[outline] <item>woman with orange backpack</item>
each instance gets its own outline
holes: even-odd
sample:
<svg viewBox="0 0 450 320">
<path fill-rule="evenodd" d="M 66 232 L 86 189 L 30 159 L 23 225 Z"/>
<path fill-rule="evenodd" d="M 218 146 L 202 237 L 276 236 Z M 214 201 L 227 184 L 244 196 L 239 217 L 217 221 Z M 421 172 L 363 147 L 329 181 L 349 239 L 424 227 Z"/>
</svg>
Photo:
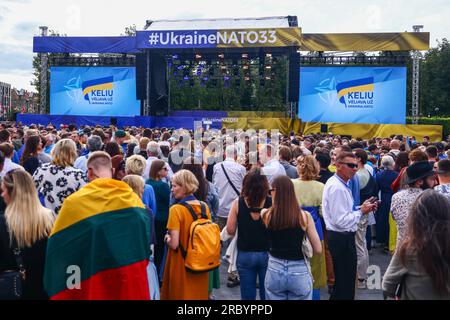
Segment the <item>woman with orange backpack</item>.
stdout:
<svg viewBox="0 0 450 320">
<path fill-rule="evenodd" d="M 200 185 L 193 173 L 186 170 L 182 170 L 176 173 L 172 180 L 172 192 L 177 202 L 170 210 L 167 227 L 168 233 L 165 238 L 165 242 L 168 247 L 168 251 L 164 270 L 163 283 L 161 291 L 161 300 L 208 300 L 209 271 L 216 269 L 220 264 L 220 232 L 219 227 L 211 222 L 211 215 L 208 206 L 203 202 L 198 201 L 193 195 Z"/>
</svg>

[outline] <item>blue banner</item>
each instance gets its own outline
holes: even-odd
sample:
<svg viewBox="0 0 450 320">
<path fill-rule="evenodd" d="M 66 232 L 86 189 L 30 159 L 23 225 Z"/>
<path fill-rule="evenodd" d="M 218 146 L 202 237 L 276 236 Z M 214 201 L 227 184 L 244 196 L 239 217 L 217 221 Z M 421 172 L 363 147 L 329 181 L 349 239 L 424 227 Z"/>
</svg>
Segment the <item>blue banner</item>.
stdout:
<svg viewBox="0 0 450 320">
<path fill-rule="evenodd" d="M 136 73 L 135 68 L 125 67 L 51 67 L 50 95 L 50 114 L 55 115 L 101 116 L 136 116 L 140 115 L 140 103 L 136 98 Z"/>
<path fill-rule="evenodd" d="M 299 117 L 302 121 L 309 122 L 361 123 L 374 124 L 406 124 L 406 91 L 407 71 L 406 67 L 301 67 L 300 72 L 300 86 Z"/>
</svg>

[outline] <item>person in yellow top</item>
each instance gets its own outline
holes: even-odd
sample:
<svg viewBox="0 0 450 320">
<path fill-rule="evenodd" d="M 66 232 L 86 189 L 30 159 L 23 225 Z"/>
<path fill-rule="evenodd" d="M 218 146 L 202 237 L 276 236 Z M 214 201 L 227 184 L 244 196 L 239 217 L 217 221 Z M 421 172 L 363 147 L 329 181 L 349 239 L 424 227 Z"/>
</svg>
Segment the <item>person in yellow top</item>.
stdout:
<svg viewBox="0 0 450 320">
<path fill-rule="evenodd" d="M 167 227 L 168 233 L 165 238 L 165 242 L 168 246 L 168 250 L 163 277 L 163 283 L 161 291 L 161 300 L 208 300 L 209 273 L 207 272 L 196 274 L 186 271 L 183 257 L 180 248 L 180 244 L 185 248 L 189 247 L 187 245 L 190 231 L 190 227 L 194 220 L 188 209 L 181 205 L 176 204 L 170 208 Z M 176 173 L 172 180 L 172 191 L 175 198 L 179 203 L 186 202 L 191 205 L 195 212 L 201 214 L 201 203 L 192 195 L 197 191 L 199 184 L 194 174 L 186 170 L 182 170 Z M 206 212 L 208 219 L 211 219 L 210 211 L 207 207 Z"/>
<path fill-rule="evenodd" d="M 322 249 L 324 246 L 323 228 L 321 220 L 321 207 L 324 184 L 315 180 L 319 177 L 320 166 L 317 160 L 311 155 L 299 157 L 297 169 L 300 178 L 292 180 L 299 205 L 302 209 L 309 212 L 312 216 L 320 239 L 322 243 Z M 327 283 L 326 263 L 325 256 L 325 250 L 322 250 L 321 254 L 313 256 L 311 260 L 311 268 L 314 281 L 313 300 L 320 300 L 320 289 L 326 287 Z"/>
</svg>

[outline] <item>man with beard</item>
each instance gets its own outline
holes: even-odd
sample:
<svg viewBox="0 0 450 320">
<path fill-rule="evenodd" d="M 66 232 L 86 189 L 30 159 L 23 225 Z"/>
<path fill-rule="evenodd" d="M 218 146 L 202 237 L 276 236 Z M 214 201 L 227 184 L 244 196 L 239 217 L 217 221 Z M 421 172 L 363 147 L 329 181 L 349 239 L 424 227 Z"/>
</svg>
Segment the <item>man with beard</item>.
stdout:
<svg viewBox="0 0 450 320">
<path fill-rule="evenodd" d="M 402 240 L 406 231 L 408 214 L 413 204 L 418 197 L 424 190 L 435 188 L 435 173 L 433 170 L 433 164 L 427 161 L 420 161 L 413 164 L 406 169 L 407 179 L 406 183 L 408 184 L 409 188 L 400 191 L 393 195 L 391 205 L 391 210 L 393 218 L 395 221 L 398 229 L 397 240 L 397 248 Z"/>
</svg>

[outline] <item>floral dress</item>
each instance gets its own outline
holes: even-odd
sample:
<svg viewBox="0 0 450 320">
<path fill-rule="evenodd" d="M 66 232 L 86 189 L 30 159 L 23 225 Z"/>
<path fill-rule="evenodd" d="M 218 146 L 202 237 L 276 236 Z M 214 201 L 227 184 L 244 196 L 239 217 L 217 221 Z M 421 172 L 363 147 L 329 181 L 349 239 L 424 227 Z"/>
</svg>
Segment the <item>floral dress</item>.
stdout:
<svg viewBox="0 0 450 320">
<path fill-rule="evenodd" d="M 81 170 L 71 167 L 61 167 L 51 164 L 46 164 L 39 168 L 38 168 L 33 176 L 34 181 L 40 197 L 44 199 L 45 207 L 52 210 L 57 214 L 58 214 L 65 199 L 87 184 L 87 178 L 85 173 Z"/>
<path fill-rule="evenodd" d="M 391 208 L 392 216 L 397 226 L 398 231 L 397 236 L 397 248 L 398 248 L 406 232 L 407 226 L 407 220 L 410 210 L 412 206 L 423 190 L 416 188 L 409 188 L 401 191 L 393 195 L 391 203 Z"/>
</svg>

